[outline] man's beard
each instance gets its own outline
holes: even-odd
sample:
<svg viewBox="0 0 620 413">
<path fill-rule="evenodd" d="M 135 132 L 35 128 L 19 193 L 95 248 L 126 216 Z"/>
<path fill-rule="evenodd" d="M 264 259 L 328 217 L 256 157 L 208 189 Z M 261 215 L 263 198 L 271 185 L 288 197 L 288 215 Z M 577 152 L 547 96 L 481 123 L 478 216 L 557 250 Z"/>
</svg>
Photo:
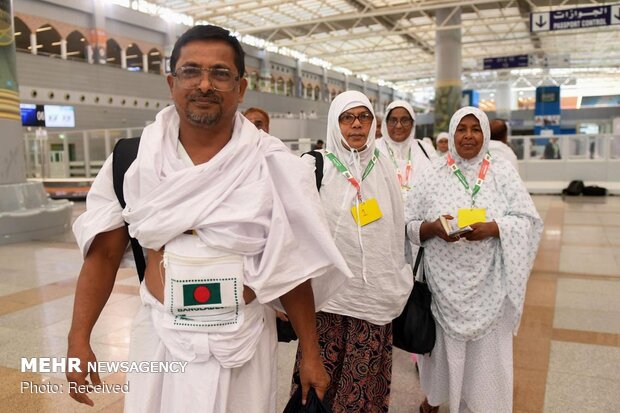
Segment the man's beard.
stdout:
<svg viewBox="0 0 620 413">
<path fill-rule="evenodd" d="M 188 122 L 195 126 L 211 126 L 218 123 L 222 117 L 222 110 L 221 103 L 222 99 L 210 90 L 205 93 L 194 93 L 188 97 L 189 102 L 185 111 Z M 190 103 L 198 99 L 206 99 L 212 103 L 217 105 L 217 112 L 210 112 L 202 114 L 193 112 L 189 107 L 189 103 Z"/>
</svg>

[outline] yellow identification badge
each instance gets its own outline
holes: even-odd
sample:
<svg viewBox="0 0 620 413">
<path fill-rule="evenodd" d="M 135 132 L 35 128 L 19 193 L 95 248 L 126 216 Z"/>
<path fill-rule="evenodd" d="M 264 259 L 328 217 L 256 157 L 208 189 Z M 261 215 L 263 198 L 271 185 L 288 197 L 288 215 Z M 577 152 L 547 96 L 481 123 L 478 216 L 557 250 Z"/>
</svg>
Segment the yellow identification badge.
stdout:
<svg viewBox="0 0 620 413">
<path fill-rule="evenodd" d="M 360 217 L 358 220 L 357 207 L 355 206 L 352 207 L 351 212 L 356 223 L 361 226 L 364 226 L 381 218 L 382 214 L 377 201 L 374 197 L 359 204 Z"/>
<path fill-rule="evenodd" d="M 458 211 L 458 216 L 457 223 L 459 228 L 461 228 L 475 223 L 482 222 L 486 222 L 486 208 L 459 208 Z"/>
</svg>

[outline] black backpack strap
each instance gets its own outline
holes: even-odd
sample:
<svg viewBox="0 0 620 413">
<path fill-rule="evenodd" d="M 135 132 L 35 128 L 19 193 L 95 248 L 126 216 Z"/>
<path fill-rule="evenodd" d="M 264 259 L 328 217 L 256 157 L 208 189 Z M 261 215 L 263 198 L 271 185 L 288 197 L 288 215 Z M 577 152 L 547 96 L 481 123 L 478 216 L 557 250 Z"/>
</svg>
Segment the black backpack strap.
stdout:
<svg viewBox="0 0 620 413">
<path fill-rule="evenodd" d="M 431 159 L 430 158 L 420 141 L 418 139 L 418 142 L 417 142 L 420 148 L 424 154 L 427 158 L 427 159 Z"/>
<path fill-rule="evenodd" d="M 301 155 L 309 155 L 315 157 L 315 177 L 317 189 L 319 192 L 322 183 L 323 175 L 324 161 L 323 156 L 320 152 L 312 150 Z"/>
<path fill-rule="evenodd" d="M 124 177 L 126 172 L 137 156 L 140 140 L 140 138 L 120 139 L 115 146 L 113 152 L 113 162 L 112 166 L 113 172 L 113 184 L 115 193 L 122 208 L 125 208 L 126 204 L 124 197 L 123 190 Z M 137 239 L 129 237 L 131 244 L 137 271 L 141 283 L 144 278 L 146 263 L 142 248 Z M 127 229 L 127 222 L 125 224 Z"/>
<path fill-rule="evenodd" d="M 413 270 L 413 274 L 414 280 L 415 282 L 415 280 L 420 263 L 424 253 L 424 248 L 420 247 L 417 255 Z M 425 276 L 424 269 L 422 269 L 422 282 L 426 282 Z"/>
</svg>

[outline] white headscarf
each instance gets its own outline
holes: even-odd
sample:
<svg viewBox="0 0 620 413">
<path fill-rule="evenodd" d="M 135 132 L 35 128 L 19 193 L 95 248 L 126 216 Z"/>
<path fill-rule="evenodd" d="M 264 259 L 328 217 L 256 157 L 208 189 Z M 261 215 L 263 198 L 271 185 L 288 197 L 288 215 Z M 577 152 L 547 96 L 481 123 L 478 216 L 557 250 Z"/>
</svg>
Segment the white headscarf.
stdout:
<svg viewBox="0 0 620 413">
<path fill-rule="evenodd" d="M 412 144 L 415 143 L 415 129 L 416 115 L 411 105 L 407 102 L 403 100 L 396 100 L 389 104 L 386 110 L 386 114 L 381 126 L 382 136 L 381 141 L 382 141 L 380 149 L 385 146 L 386 141 L 389 144 L 397 159 L 406 159 L 408 155 L 408 151 Z M 404 141 L 400 142 L 394 141 L 389 135 L 387 127 L 387 121 L 392 110 L 399 107 L 404 108 L 410 115 L 414 123 L 409 136 Z"/>
<path fill-rule="evenodd" d="M 456 161 L 460 168 L 462 163 L 463 164 L 471 165 L 478 164 L 484 157 L 488 149 L 491 134 L 488 117 L 483 111 L 477 108 L 468 106 L 469 107 L 464 107 L 455 112 L 450 121 L 449 130 L 449 136 L 448 140 L 449 152 Z M 484 138 L 483 144 L 478 154 L 471 159 L 468 160 L 462 159 L 456 150 L 454 136 L 457 128 L 461 120 L 467 115 L 473 115 L 478 119 Z"/>
<path fill-rule="evenodd" d="M 503 314 L 504 305 L 508 303 L 514 308 L 514 324 L 516 332 L 522 312 L 526 285 L 537 251 L 543 224 L 530 196 L 514 168 L 505 159 L 493 158 L 484 182 L 476 198 L 476 207 L 486 209 L 486 220 L 497 222 L 501 238 L 489 238 L 479 241 L 460 240 L 450 244 L 435 236 L 423 243 L 425 248 L 424 263 L 429 284 L 433 294 L 432 311 L 437 321 L 448 335 L 459 340 L 476 340 L 494 329 Z M 406 217 L 410 239 L 420 246 L 419 231 L 422 222 L 433 222 L 442 214 L 449 214 L 457 218 L 459 208 L 469 208 L 471 200 L 470 193 L 464 189 L 447 164 L 445 156 L 434 161 L 432 167 L 425 171 L 418 185 L 413 188 L 407 200 Z M 479 109 L 466 107 L 456 112 L 451 119 L 449 144 L 450 152 L 472 188 L 490 139 L 488 117 Z M 473 114 L 479 120 L 485 141 L 478 155 L 470 160 L 462 159 L 456 152 L 454 144 L 454 133 L 461 119 L 468 114 Z"/>
<path fill-rule="evenodd" d="M 437 135 L 436 142 L 438 142 L 442 140 L 448 140 L 449 138 L 449 134 L 446 132 L 441 132 Z"/>
<path fill-rule="evenodd" d="M 402 201 L 394 170 L 389 159 L 380 153 L 376 164 L 368 176 L 362 181 L 362 175 L 375 149 L 375 120 L 370 127 L 365 149 L 358 151 L 346 149 L 338 118 L 345 110 L 364 105 L 374 116 L 372 105 L 365 95 L 356 91 L 347 91 L 337 96 L 331 104 L 328 115 L 326 150 L 336 155 L 360 183 L 363 199 L 376 198 L 383 215 L 381 219 L 359 228 L 351 215 L 351 208 L 357 204 L 356 190 L 328 159 L 324 158 L 324 176 L 319 194 L 335 241 L 354 275 L 345 289 L 328 303 L 323 311 L 355 317 L 380 325 L 386 324 L 399 315 L 412 287 L 412 275 L 407 271 L 404 256 L 404 221 Z M 308 160 L 315 161 L 312 157 L 306 156 Z"/>
</svg>

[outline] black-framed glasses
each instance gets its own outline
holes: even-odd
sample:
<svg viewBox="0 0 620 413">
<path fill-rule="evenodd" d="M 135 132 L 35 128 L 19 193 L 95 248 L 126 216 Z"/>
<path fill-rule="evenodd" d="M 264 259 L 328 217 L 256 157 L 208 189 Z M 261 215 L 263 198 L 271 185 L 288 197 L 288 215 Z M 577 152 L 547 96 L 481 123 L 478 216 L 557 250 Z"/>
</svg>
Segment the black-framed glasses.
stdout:
<svg viewBox="0 0 620 413">
<path fill-rule="evenodd" d="M 409 127 L 413 125 L 413 119 L 409 117 L 401 118 L 400 119 L 393 117 L 387 118 L 387 122 L 388 126 L 393 127 L 397 125 L 399 123 L 404 127 Z"/>
<path fill-rule="evenodd" d="M 356 119 L 362 124 L 369 124 L 373 122 L 374 116 L 370 112 L 366 111 L 358 115 L 357 116 L 347 112 L 344 113 L 339 116 L 339 121 L 340 123 L 349 125 L 354 123 Z"/>
<path fill-rule="evenodd" d="M 217 91 L 226 92 L 232 91 L 235 87 L 240 78 L 240 77 L 227 68 L 215 67 L 204 68 L 195 66 L 184 66 L 177 69 L 173 75 L 177 80 L 180 87 L 184 89 L 193 89 L 199 86 L 206 72 L 212 88 Z"/>
</svg>

